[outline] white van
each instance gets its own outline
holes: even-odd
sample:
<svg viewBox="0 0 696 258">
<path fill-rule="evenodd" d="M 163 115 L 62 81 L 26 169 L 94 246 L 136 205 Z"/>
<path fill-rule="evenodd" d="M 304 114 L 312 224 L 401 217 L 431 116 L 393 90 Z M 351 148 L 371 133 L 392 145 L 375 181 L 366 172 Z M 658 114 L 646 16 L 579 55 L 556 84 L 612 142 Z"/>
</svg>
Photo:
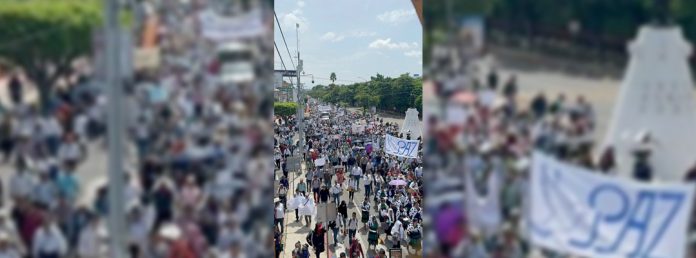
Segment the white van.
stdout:
<svg viewBox="0 0 696 258">
<path fill-rule="evenodd" d="M 256 78 L 255 65 L 255 53 L 254 49 L 251 45 L 240 42 L 230 42 L 222 45 L 219 48 L 216 55 L 219 66 L 219 77 L 221 83 L 226 84 L 247 83 L 252 81 Z"/>
</svg>

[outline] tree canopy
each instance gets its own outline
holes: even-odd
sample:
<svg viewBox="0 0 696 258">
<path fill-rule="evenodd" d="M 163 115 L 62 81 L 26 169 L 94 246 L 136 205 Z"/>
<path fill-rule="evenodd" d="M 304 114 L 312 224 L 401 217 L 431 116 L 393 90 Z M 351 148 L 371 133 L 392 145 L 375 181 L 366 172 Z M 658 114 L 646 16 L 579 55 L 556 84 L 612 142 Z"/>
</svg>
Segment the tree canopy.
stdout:
<svg viewBox="0 0 696 258">
<path fill-rule="evenodd" d="M 297 103 L 293 102 L 274 102 L 274 114 L 279 116 L 286 117 L 294 115 L 297 113 Z"/>
<path fill-rule="evenodd" d="M 337 77 L 335 73 L 333 71 L 330 75 L 329 79 L 333 82 L 331 83 L 335 83 L 335 82 L 337 79 Z"/>
<path fill-rule="evenodd" d="M 422 111 L 422 79 L 419 77 L 414 77 L 407 74 L 403 74 L 395 78 L 388 77 L 378 74 L 371 77 L 370 81 L 341 85 L 317 85 L 308 92 L 308 95 L 326 102 L 347 106 L 368 108 L 374 106 L 379 110 L 403 113 L 409 108 L 417 108 Z"/>
<path fill-rule="evenodd" d="M 71 64 L 77 58 L 89 55 L 92 48 L 92 33 L 94 28 L 102 23 L 102 11 L 100 1 L 94 0 L 25 0 L 21 1 L 7 0 L 0 0 L 0 56 L 24 70 L 31 80 L 35 82 L 39 88 L 42 98 L 42 103 L 46 104 L 51 87 L 61 78 L 73 73 Z"/>
<path fill-rule="evenodd" d="M 655 0 L 606 1 L 602 0 L 469 0 L 465 1 L 453 1 L 449 7 L 446 1 L 431 1 L 424 6 L 425 26 L 426 35 L 424 44 L 427 50 L 431 44 L 439 41 L 437 35 L 448 28 L 448 13 L 453 19 L 454 23 L 458 23 L 460 18 L 469 15 L 481 15 L 487 19 L 487 27 L 494 29 L 504 29 L 505 34 L 514 34 L 531 39 L 538 37 L 551 37 L 556 39 L 581 43 L 593 48 L 611 47 L 621 51 L 625 51 L 626 42 L 636 36 L 638 28 L 642 25 L 654 21 L 660 9 L 655 6 Z M 671 14 L 673 21 L 682 26 L 686 37 L 692 42 L 696 42 L 696 1 L 690 0 L 670 0 L 670 6 Z M 578 25 L 578 35 L 571 37 L 569 30 L 571 22 Z"/>
</svg>

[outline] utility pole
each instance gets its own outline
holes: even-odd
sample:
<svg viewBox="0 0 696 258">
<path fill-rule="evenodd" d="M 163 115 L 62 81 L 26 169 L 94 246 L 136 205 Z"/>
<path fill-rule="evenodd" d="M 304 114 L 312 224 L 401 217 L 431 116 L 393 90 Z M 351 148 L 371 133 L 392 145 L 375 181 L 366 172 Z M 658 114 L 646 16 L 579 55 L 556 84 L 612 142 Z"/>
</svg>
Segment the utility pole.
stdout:
<svg viewBox="0 0 696 258">
<path fill-rule="evenodd" d="M 125 258 L 127 253 L 124 230 L 125 226 L 124 196 L 123 193 L 124 185 L 122 136 L 123 130 L 123 116 L 122 112 L 123 92 L 121 64 L 120 55 L 120 33 L 122 33 L 119 22 L 119 0 L 104 0 L 105 16 L 105 25 L 104 30 L 106 59 L 105 57 L 106 77 L 106 84 L 108 95 L 108 166 L 109 170 L 108 193 L 109 212 L 108 216 L 109 236 L 109 249 L 111 258 Z"/>
<path fill-rule="evenodd" d="M 299 24 L 296 24 L 297 44 L 297 52 L 298 64 L 296 68 L 297 86 L 298 89 L 297 94 L 298 113 L 297 115 L 298 121 L 299 149 L 301 154 L 304 153 L 305 146 L 304 125 L 304 114 L 305 108 L 303 96 L 302 94 L 301 77 L 302 68 L 303 64 L 300 58 L 299 43 Z M 303 171 L 300 167 L 300 173 Z"/>
</svg>

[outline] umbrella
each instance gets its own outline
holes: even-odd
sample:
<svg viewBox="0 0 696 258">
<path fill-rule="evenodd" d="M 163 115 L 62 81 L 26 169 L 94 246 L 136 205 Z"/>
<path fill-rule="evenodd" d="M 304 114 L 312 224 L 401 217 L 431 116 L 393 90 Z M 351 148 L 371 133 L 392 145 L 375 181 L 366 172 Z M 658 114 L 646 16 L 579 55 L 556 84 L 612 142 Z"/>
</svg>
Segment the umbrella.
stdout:
<svg viewBox="0 0 696 258">
<path fill-rule="evenodd" d="M 395 179 L 391 181 L 390 180 L 389 185 L 398 186 L 403 186 L 407 185 L 407 182 L 405 180 L 401 179 Z"/>
</svg>

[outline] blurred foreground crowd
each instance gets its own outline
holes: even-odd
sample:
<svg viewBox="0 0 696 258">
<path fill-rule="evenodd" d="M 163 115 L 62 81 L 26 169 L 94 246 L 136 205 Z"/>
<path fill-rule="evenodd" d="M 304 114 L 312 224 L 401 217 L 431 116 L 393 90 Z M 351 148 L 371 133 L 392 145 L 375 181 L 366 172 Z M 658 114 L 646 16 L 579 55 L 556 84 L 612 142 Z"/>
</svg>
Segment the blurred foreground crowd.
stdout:
<svg viewBox="0 0 696 258">
<path fill-rule="evenodd" d="M 494 68 L 484 75 L 466 61 L 475 60 L 465 48 L 451 57 L 460 61 L 462 65 L 442 76 L 434 76 L 424 87 L 424 91 L 432 91 L 434 99 L 424 101 L 424 107 L 441 108 L 426 119 L 426 150 L 425 159 L 431 172 L 425 175 L 428 193 L 428 204 L 426 211 L 432 221 L 425 226 L 433 229 L 426 234 L 425 252 L 432 257 L 520 258 L 525 257 L 570 257 L 533 246 L 527 241 L 524 214 L 528 203 L 525 197 L 527 193 L 532 151 L 540 151 L 566 162 L 612 173 L 614 168 L 610 158 L 601 158 L 597 163 L 592 157 L 596 120 L 593 106 L 582 96 L 568 96 L 560 94 L 551 99 L 542 92 L 529 99 L 523 99 L 518 95 L 519 86 L 513 74 L 503 82 Z M 452 68 L 451 61 L 439 62 L 434 64 Z"/>
<path fill-rule="evenodd" d="M 176 29 L 182 21 L 192 21 L 194 8 L 185 8 L 176 13 L 158 9 L 164 17 L 160 37 L 162 42 L 179 42 L 175 44 L 163 44 L 161 48 L 161 63 L 158 68 L 139 72 L 125 86 L 124 112 L 125 117 L 124 170 L 125 185 L 123 189 L 126 227 L 122 229 L 128 245 L 128 258 L 270 257 L 272 251 L 257 243 L 270 243 L 272 232 L 265 230 L 270 220 L 267 203 L 272 186 L 261 173 L 272 174 L 272 149 L 270 120 L 272 97 L 262 86 L 271 84 L 262 80 L 236 85 L 220 85 L 207 65 L 212 59 L 214 44 L 200 39 L 183 38 Z M 64 257 L 101 258 L 109 256 L 109 232 L 107 225 L 109 209 L 106 179 L 106 96 L 92 73 L 80 73 L 64 87 L 57 88 L 47 104 L 40 107 L 35 102 L 24 99 L 31 86 L 14 75 L 9 86 L 10 104 L 3 109 L 0 125 L 0 147 L 5 162 L 12 164 L 11 171 L 3 179 L 3 210 L 0 214 L 0 258 L 55 258 Z M 262 50 L 271 49 L 269 37 L 247 42 L 266 46 Z M 261 52 L 259 63 L 271 58 L 272 52 Z"/>
</svg>

